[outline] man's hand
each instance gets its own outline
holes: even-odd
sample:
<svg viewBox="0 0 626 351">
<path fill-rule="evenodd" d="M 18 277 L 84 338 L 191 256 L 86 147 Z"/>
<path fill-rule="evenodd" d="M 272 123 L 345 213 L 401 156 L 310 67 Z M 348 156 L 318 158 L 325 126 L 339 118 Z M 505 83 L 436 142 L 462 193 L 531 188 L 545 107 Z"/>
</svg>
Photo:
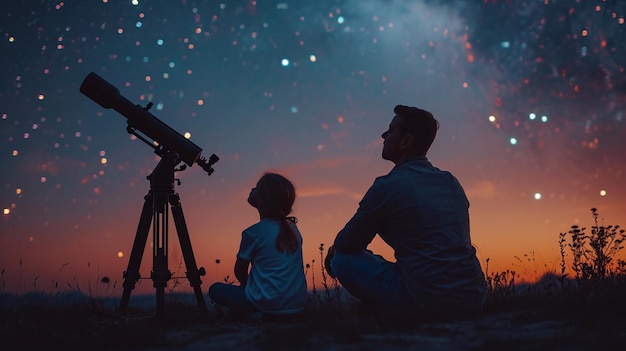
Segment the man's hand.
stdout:
<svg viewBox="0 0 626 351">
<path fill-rule="evenodd" d="M 331 265 L 331 261 L 335 253 L 335 249 L 333 245 L 328 248 L 327 254 L 324 261 L 324 267 L 326 271 L 329 275 L 330 277 L 335 278 L 335 276 L 333 272 L 332 271 Z"/>
</svg>

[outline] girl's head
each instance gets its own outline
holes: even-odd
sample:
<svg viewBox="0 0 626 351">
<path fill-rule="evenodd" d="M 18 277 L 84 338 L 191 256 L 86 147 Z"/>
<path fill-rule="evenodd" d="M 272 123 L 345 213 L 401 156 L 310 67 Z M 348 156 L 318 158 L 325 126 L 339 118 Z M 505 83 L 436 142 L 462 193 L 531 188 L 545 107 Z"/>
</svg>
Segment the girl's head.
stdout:
<svg viewBox="0 0 626 351">
<path fill-rule="evenodd" d="M 296 196 L 295 187 L 288 179 L 281 175 L 274 173 L 265 173 L 258 181 L 256 187 L 251 190 L 248 199 L 248 203 L 259 210 L 261 217 L 280 218 L 278 219 L 286 218 L 291 212 Z"/>
<path fill-rule="evenodd" d="M 288 217 L 292 210 L 293 203 L 295 202 L 296 194 L 294 185 L 287 179 L 283 176 L 275 173 L 265 173 L 258 181 L 256 187 L 251 190 L 247 202 L 258 210 L 261 218 L 271 218 L 276 220 L 280 223 L 279 232 L 276 241 L 276 247 L 278 251 L 290 254 L 295 252 L 301 243 L 291 224 L 297 222 L 296 217 Z"/>
</svg>

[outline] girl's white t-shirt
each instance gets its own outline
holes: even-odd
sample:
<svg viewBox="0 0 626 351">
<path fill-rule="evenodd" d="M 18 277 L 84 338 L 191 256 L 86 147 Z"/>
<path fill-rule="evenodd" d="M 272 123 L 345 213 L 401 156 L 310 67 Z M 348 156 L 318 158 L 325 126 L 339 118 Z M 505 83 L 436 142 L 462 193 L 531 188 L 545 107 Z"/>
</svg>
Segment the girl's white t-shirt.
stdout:
<svg viewBox="0 0 626 351">
<path fill-rule="evenodd" d="M 275 219 L 264 218 L 259 222 L 253 225 L 243 231 L 239 250 L 237 257 L 251 262 L 251 267 L 245 291 L 246 298 L 262 312 L 272 314 L 288 314 L 302 312 L 306 301 L 307 288 L 303 265 L 302 242 L 302 237 L 295 223 L 289 223 L 298 237 L 299 244 L 295 252 L 289 254 L 285 252 L 279 252 L 275 244 L 279 231 L 279 222 Z"/>
</svg>

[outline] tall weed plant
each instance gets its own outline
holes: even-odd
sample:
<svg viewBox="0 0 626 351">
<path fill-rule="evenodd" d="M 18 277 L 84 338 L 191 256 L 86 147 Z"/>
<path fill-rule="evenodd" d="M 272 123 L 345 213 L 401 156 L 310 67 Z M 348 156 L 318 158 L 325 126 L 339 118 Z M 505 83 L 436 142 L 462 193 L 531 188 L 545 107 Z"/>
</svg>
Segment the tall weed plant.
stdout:
<svg viewBox="0 0 626 351">
<path fill-rule="evenodd" d="M 597 208 L 591 208 L 592 215 L 594 224 L 588 233 L 587 228 L 573 225 L 569 231 L 564 233 L 559 233 L 559 245 L 561 257 L 561 276 L 563 280 L 567 277 L 566 268 L 566 248 L 570 248 L 571 258 L 571 268 L 577 281 L 581 282 L 593 280 L 595 281 L 626 273 L 626 262 L 620 258 L 614 261 L 619 252 L 624 248 L 623 243 L 626 238 L 625 229 L 620 229 L 620 225 L 605 225 L 599 223 L 599 214 Z"/>
</svg>

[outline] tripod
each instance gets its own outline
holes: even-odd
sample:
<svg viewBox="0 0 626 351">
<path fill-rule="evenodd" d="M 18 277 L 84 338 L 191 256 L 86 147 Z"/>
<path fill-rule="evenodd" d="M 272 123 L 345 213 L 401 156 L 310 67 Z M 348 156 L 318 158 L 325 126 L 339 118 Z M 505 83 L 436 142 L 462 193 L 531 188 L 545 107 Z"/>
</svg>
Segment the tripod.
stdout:
<svg viewBox="0 0 626 351">
<path fill-rule="evenodd" d="M 200 285 L 202 283 L 200 277 L 206 274 L 205 269 L 197 267 L 181 205 L 179 195 L 174 192 L 175 171 L 184 170 L 184 165 L 179 169 L 175 169 L 180 160 L 178 154 L 168 151 L 158 150 L 162 157 L 152 174 L 147 177 L 150 181 L 150 190 L 144 198 L 144 204 L 132 249 L 127 269 L 124 273 L 123 292 L 119 308 L 120 312 L 126 312 L 131 293 L 140 277 L 139 269 L 149 233 L 152 223 L 153 231 L 153 266 L 150 277 L 156 290 L 156 310 L 158 317 L 164 313 L 164 292 L 168 281 L 173 277 L 168 268 L 168 232 L 169 216 L 168 205 L 170 205 L 173 217 L 186 267 L 186 276 L 194 290 L 195 295 L 199 308 L 204 311 L 206 307 Z"/>
</svg>

